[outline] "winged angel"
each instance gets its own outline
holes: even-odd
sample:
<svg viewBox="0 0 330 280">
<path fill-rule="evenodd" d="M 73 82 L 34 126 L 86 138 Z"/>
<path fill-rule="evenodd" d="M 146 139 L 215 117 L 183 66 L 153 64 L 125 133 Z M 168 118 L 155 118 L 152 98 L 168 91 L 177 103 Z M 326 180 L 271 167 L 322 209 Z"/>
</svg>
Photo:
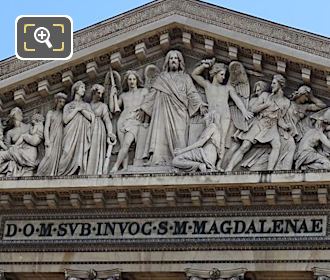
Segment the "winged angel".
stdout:
<svg viewBox="0 0 330 280">
<path fill-rule="evenodd" d="M 229 64 L 229 67 L 222 63 L 216 63 L 215 59 L 202 60 L 200 65 L 195 68 L 192 74 L 193 79 L 201 86 L 204 88 L 208 104 L 209 112 L 214 111 L 216 118 L 216 123 L 220 129 L 220 152 L 216 168 L 220 171 L 224 157 L 226 145 L 226 141 L 229 131 L 230 126 L 232 121 L 235 128 L 244 131 L 248 130 L 248 121 L 253 117 L 253 113 L 247 110 L 248 106 L 250 91 L 249 81 L 245 70 L 243 66 L 240 62 L 234 61 Z M 212 81 L 211 82 L 203 77 L 203 71 L 208 70 Z M 229 79 L 226 84 L 226 77 L 229 69 Z M 233 102 L 233 106 L 230 106 L 229 99 L 230 97 Z"/>
</svg>

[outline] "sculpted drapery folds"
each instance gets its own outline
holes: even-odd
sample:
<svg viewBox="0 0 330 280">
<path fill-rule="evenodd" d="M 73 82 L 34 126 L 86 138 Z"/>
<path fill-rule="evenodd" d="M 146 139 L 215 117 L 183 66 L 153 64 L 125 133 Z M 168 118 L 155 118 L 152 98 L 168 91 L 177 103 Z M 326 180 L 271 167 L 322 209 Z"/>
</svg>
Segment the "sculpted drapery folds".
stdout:
<svg viewBox="0 0 330 280">
<path fill-rule="evenodd" d="M 303 85 L 298 88 L 291 96 L 292 101 L 290 107 L 291 113 L 293 117 L 294 122 L 297 128 L 297 134 L 294 139 L 298 142 L 309 129 L 312 128 L 311 124 L 311 120 L 307 113 L 311 112 L 315 112 L 325 108 L 326 104 L 321 100 L 313 95 L 311 88 L 309 86 Z"/>
<path fill-rule="evenodd" d="M 38 165 L 38 145 L 43 141 L 43 117 L 36 113 L 32 118 L 32 124 L 30 125 L 23 123 L 23 114 L 20 108 L 16 107 L 11 110 L 9 117 L 13 127 L 6 133 L 5 143 L 8 148 L 6 151 L 0 151 L 0 174 L 7 176 L 32 176 L 34 170 Z"/>
<path fill-rule="evenodd" d="M 311 120 L 314 124 L 309 128 L 303 136 L 298 145 L 297 150 L 295 156 L 295 169 L 300 169 L 304 170 L 309 169 L 330 169 L 330 162 L 328 154 L 323 152 L 322 148 L 327 148 L 328 152 L 330 149 L 330 142 L 324 131 L 330 131 L 330 111 L 328 108 L 312 115 Z"/>
<path fill-rule="evenodd" d="M 102 85 L 96 84 L 92 86 L 92 100 L 90 105 L 93 112 L 95 116 L 91 124 L 91 141 L 86 174 L 91 175 L 98 175 L 107 174 L 109 170 L 104 169 L 104 165 L 107 152 L 107 145 L 112 145 L 113 142 L 116 141 L 116 136 L 112 132 L 112 125 L 109 110 L 107 105 L 100 101 L 104 93 L 105 89 Z"/>
<path fill-rule="evenodd" d="M 53 176 L 58 174 L 58 167 L 60 158 L 62 151 L 62 142 L 64 125 L 63 120 L 63 108 L 67 99 L 67 95 L 63 93 L 57 93 L 54 98 L 55 98 L 55 104 L 54 109 L 49 111 L 46 116 L 45 126 L 44 130 L 45 148 L 45 155 L 40 163 L 37 171 L 37 175 L 44 176 Z"/>
<path fill-rule="evenodd" d="M 71 175 L 75 174 L 82 175 L 86 174 L 87 170 L 87 163 L 91 142 L 91 124 L 94 120 L 95 116 L 89 104 L 83 101 L 83 98 L 85 94 L 85 84 L 81 81 L 77 81 L 72 87 L 71 91 L 74 96 L 74 100 L 66 105 L 65 106 L 63 112 L 63 120 L 65 125 L 62 146 L 62 153 L 59 164 L 59 168 L 58 175 Z"/>
<path fill-rule="evenodd" d="M 174 149 L 175 156 L 173 160 L 173 166 L 179 169 L 189 172 L 196 171 L 200 170 L 200 171 L 204 172 L 208 170 L 214 171 L 218 155 L 220 154 L 220 131 L 219 127 L 216 123 L 216 111 L 211 111 L 205 115 L 205 123 L 206 127 L 200 136 L 198 141 L 187 147 L 182 149 Z"/>
<path fill-rule="evenodd" d="M 243 132 L 237 137 L 244 141 L 243 142 L 239 149 L 235 152 L 228 165 L 226 170 L 230 171 L 242 160 L 244 155 L 249 151 L 253 144 L 258 143 L 269 143 L 271 147 L 271 151 L 268 158 L 267 166 L 267 170 L 273 170 L 277 165 L 281 165 L 286 168 L 286 166 L 292 165 L 293 156 L 295 149 L 294 142 L 290 132 L 294 130 L 294 125 L 288 114 L 288 110 L 291 102 L 284 96 L 283 88 L 285 84 L 285 78 L 279 74 L 274 76 L 271 85 L 272 92 L 270 93 L 260 91 L 256 94 L 259 96 L 250 103 L 251 110 L 258 114 L 257 116 L 252 122 L 247 132 Z M 259 82 L 254 89 L 266 86 Z M 256 160 L 257 156 L 252 156 L 254 162 Z M 257 155 L 261 150 L 256 152 Z"/>
<path fill-rule="evenodd" d="M 185 66 L 182 54 L 178 50 L 168 51 L 166 56 L 163 71 L 156 79 L 152 86 L 141 107 L 140 118 L 145 113 L 151 117 L 150 125 L 146 143 L 145 155 L 150 158 L 151 165 L 159 164 L 162 165 L 170 165 L 174 155 L 174 149 L 186 147 L 188 142 L 188 130 L 190 117 L 198 113 L 199 109 L 201 113 L 206 113 L 206 107 L 203 103 L 190 76 L 185 73 Z"/>
</svg>

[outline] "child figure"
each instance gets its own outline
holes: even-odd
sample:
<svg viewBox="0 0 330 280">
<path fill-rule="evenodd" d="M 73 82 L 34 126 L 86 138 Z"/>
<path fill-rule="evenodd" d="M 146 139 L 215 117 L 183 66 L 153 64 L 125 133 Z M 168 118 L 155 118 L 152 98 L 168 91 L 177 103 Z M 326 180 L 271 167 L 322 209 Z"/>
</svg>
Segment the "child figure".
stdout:
<svg viewBox="0 0 330 280">
<path fill-rule="evenodd" d="M 20 146 L 23 142 L 27 142 L 33 144 L 35 143 L 37 145 L 43 137 L 43 133 L 44 127 L 43 123 L 44 121 L 44 117 L 40 114 L 37 113 L 33 115 L 31 119 L 31 128 L 29 129 L 29 133 L 22 134 L 18 140 L 16 141 L 15 146 Z"/>
</svg>

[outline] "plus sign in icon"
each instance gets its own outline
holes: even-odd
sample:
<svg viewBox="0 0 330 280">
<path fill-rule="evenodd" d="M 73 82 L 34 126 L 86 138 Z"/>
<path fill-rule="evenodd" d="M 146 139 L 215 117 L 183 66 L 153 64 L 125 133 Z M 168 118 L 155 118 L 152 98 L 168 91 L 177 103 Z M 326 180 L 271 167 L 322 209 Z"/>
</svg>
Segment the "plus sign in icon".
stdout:
<svg viewBox="0 0 330 280">
<path fill-rule="evenodd" d="M 16 55 L 19 59 L 26 60 L 66 60 L 71 58 L 73 51 L 73 38 L 72 19 L 68 16 L 56 16 L 52 15 L 48 16 L 24 15 L 16 18 Z"/>
</svg>

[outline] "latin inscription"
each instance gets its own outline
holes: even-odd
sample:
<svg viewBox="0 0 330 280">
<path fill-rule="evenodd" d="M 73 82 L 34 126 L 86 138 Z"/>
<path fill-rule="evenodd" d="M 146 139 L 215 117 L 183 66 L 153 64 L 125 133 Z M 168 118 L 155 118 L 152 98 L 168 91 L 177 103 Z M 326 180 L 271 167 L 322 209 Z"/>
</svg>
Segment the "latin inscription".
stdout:
<svg viewBox="0 0 330 280">
<path fill-rule="evenodd" d="M 314 216 L 312 217 L 274 217 L 210 218 L 189 218 L 155 219 L 133 219 L 85 220 L 81 219 L 75 220 L 45 220 L 41 221 L 29 220 L 9 220 L 5 222 L 3 233 L 2 240 L 26 240 L 61 239 L 65 240 L 88 239 L 137 239 L 160 238 L 226 238 L 285 237 L 324 236 L 326 235 L 327 216 Z"/>
</svg>

